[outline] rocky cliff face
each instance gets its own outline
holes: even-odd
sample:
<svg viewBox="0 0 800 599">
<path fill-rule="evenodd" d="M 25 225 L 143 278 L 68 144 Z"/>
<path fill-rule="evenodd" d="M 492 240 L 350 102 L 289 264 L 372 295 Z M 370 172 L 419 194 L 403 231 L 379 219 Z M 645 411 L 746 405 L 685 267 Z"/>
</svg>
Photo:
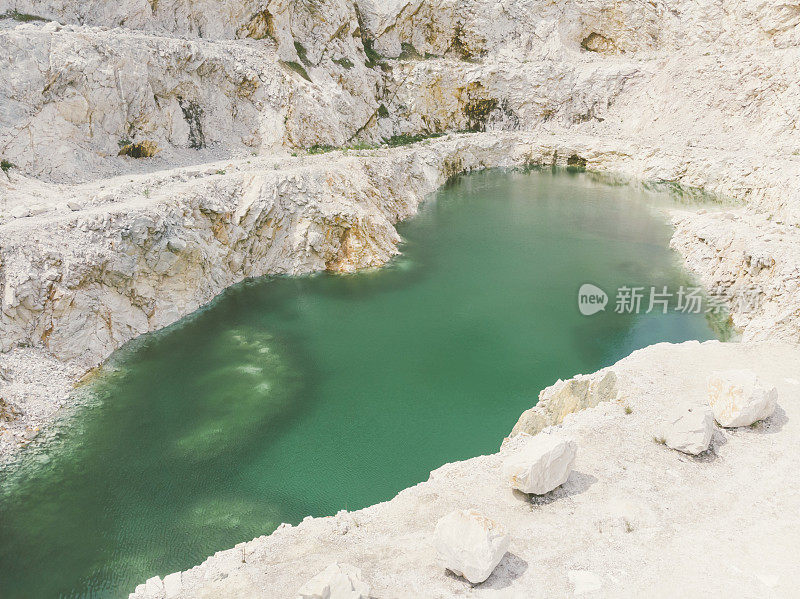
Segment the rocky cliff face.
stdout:
<svg viewBox="0 0 800 599">
<path fill-rule="evenodd" d="M 160 149 L 151 166 L 165 167 L 290 148 L 378 141 L 396 135 L 461 130 L 531 130 L 549 124 L 590 130 L 612 120 L 620 131 L 636 135 L 669 134 L 681 119 L 696 135 L 728 133 L 733 141 L 745 125 L 766 135 L 784 137 L 797 124 L 797 111 L 785 109 L 796 95 L 794 69 L 800 12 L 794 3 L 750 2 L 547 2 L 540 0 L 501 2 L 486 0 L 390 2 L 323 0 L 258 2 L 254 0 L 90 2 L 2 0 L 0 12 L 6 14 L 0 34 L 7 85 L 0 91 L 0 101 L 8 108 L 0 121 L 0 152 L 27 174 L 53 181 L 85 180 L 138 168 L 117 155 L 121 142 L 151 140 Z"/>
<path fill-rule="evenodd" d="M 59 4 L 48 7 L 38 2 L 29 7 L 17 2 L 6 15 L 34 14 L 63 19 L 67 24 L 34 20 L 0 30 L 0 47 L 9 60 L 4 66 L 7 84 L 0 94 L 0 102 L 9 107 L 0 125 L 0 146 L 4 157 L 31 175 L 54 181 L 83 180 L 132 170 L 130 161 L 117 156 L 121 144 L 150 140 L 159 146 L 156 165 L 163 168 L 177 164 L 205 162 L 219 157 L 265 153 L 284 146 L 345 143 L 377 107 L 374 96 L 379 75 L 366 67 L 353 6 L 331 1 L 324 8 L 312 2 L 274 2 L 259 12 L 254 3 L 136 3 Z M 320 21 L 317 11 L 325 10 L 326 19 Z"/>
<path fill-rule="evenodd" d="M 380 265 L 398 250 L 394 223 L 413 214 L 420 201 L 451 175 L 466 169 L 533 164 L 573 164 L 681 189 L 702 188 L 743 202 L 732 219 L 719 214 L 683 215 L 674 244 L 707 285 L 735 289 L 755 281 L 764 287 L 762 308 L 752 314 L 733 313 L 748 338 L 798 339 L 800 258 L 794 249 L 800 220 L 800 59 L 800 2 L 744 1 L 580 2 L 460 0 L 389 2 L 329 0 L 96 2 L 0 0 L 0 67 L 5 85 L 0 89 L 0 357 L 4 399 L 26 414 L 20 365 L 61 363 L 51 386 L 62 400 L 66 378 L 97 364 L 130 338 L 168 325 L 207 302 L 226 287 L 249 276 Z M 362 148 L 400 136 L 426 136 L 451 131 L 473 132 L 424 142 L 409 149 L 353 150 L 311 158 L 303 149 L 342 146 Z"/>
</svg>

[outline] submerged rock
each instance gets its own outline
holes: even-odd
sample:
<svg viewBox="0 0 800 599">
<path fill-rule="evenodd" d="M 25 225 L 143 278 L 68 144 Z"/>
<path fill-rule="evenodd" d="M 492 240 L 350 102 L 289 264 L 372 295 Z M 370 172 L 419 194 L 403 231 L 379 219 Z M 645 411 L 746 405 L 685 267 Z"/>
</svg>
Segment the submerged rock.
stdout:
<svg viewBox="0 0 800 599">
<path fill-rule="evenodd" d="M 302 599 L 367 599 L 370 594 L 370 587 L 361 580 L 361 570 L 351 565 L 342 563 L 332 563 L 303 586 L 298 592 L 298 597 Z"/>
<path fill-rule="evenodd" d="M 708 449 L 713 433 L 713 416 L 711 410 L 705 406 L 691 406 L 681 405 L 673 409 L 664 427 L 664 440 L 666 445 L 671 448 L 689 454 L 696 455 Z"/>
<path fill-rule="evenodd" d="M 539 434 L 527 440 L 522 447 L 506 459 L 503 465 L 503 479 L 513 488 L 525 493 L 542 494 L 548 493 L 562 484 L 568 479 L 576 458 L 577 446 L 573 440 L 547 434 Z"/>
<path fill-rule="evenodd" d="M 747 426 L 771 416 L 777 406 L 777 389 L 773 386 L 765 386 L 752 370 L 743 369 L 715 372 L 709 378 L 707 383 L 708 401 L 717 422 L 722 426 L 727 428 Z"/>
<path fill-rule="evenodd" d="M 461 510 L 452 512 L 439 520 L 434 531 L 434 544 L 444 567 L 474 584 L 483 582 L 488 578 L 508 550 L 510 539 L 502 526 L 474 510 Z"/>
</svg>

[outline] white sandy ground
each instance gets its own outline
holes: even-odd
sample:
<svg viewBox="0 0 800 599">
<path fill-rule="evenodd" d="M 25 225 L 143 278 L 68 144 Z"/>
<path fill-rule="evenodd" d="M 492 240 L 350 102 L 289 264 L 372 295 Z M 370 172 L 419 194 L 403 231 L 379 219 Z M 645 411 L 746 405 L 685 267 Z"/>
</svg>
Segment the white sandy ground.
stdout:
<svg viewBox="0 0 800 599">
<path fill-rule="evenodd" d="M 633 353 L 612 367 L 620 379 L 621 398 L 568 416 L 563 424 L 546 430 L 571 435 L 580 445 L 574 471 L 564 486 L 535 500 L 504 487 L 499 478 L 503 456 L 514 449 L 514 437 L 496 454 L 448 464 L 431 473 L 430 480 L 405 490 L 389 502 L 326 518 L 308 518 L 296 527 L 285 525 L 274 533 L 216 554 L 200 565 L 169 579 L 171 596 L 188 598 L 293 597 L 304 582 L 336 560 L 359 566 L 375 597 L 568 597 L 577 590 L 570 577 L 596 576 L 603 585 L 584 597 L 792 597 L 800 586 L 797 552 L 800 547 L 800 452 L 800 353 L 794 346 L 773 344 L 686 343 L 658 344 Z M 779 392 L 778 408 L 769 420 L 748 428 L 715 431 L 711 449 L 694 459 L 657 443 L 661 418 L 676 401 L 705 402 L 705 377 L 715 369 L 752 368 Z M 436 521 L 453 509 L 475 508 L 506 526 L 512 538 L 509 552 L 486 583 L 473 586 L 437 565 L 431 537 Z M 130 595 L 135 599 L 165 597 L 161 581 L 153 578 Z"/>
</svg>

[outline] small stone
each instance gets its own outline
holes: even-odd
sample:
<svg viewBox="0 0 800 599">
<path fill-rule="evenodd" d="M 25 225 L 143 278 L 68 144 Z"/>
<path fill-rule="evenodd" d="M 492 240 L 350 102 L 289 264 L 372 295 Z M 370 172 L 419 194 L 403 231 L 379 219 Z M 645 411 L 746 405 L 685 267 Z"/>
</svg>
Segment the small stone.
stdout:
<svg viewBox="0 0 800 599">
<path fill-rule="evenodd" d="M 596 574 L 590 571 L 580 570 L 572 570 L 568 572 L 568 578 L 574 587 L 574 594 L 579 595 L 600 590 L 602 586 L 602 579 Z"/>
<path fill-rule="evenodd" d="M 30 209 L 26 207 L 22 206 L 18 206 L 10 210 L 10 215 L 11 213 L 12 218 L 24 218 L 30 216 Z"/>
<path fill-rule="evenodd" d="M 370 587 L 361 580 L 361 570 L 346 563 L 333 563 L 306 583 L 298 592 L 298 597 L 302 599 L 368 599 L 370 592 Z"/>
<path fill-rule="evenodd" d="M 452 512 L 440 519 L 436 526 L 434 534 L 434 544 L 441 562 L 445 568 L 475 584 L 485 581 L 491 574 L 508 550 L 510 539 L 502 526 L 474 510 L 463 510 Z"/>
<path fill-rule="evenodd" d="M 572 470 L 577 452 L 577 444 L 572 440 L 549 434 L 538 434 L 530 438 L 516 451 L 506 459 L 503 465 L 503 479 L 513 488 L 523 492 L 542 495 L 549 492 L 566 482 Z"/>
<path fill-rule="evenodd" d="M 185 240 L 178 238 L 171 238 L 167 244 L 168 250 L 174 253 L 179 253 L 183 251 L 188 246 Z"/>
<path fill-rule="evenodd" d="M 749 426 L 772 415 L 777 405 L 777 389 L 773 386 L 765 386 L 752 370 L 727 370 L 713 373 L 709 378 L 707 384 L 708 402 L 713 412 L 714 417 L 720 425 L 727 428 Z"/>
<path fill-rule="evenodd" d="M 75 211 L 81 210 L 82 206 L 81 204 L 75 201 L 71 200 L 67 201 L 66 205 L 70 210 Z"/>
<path fill-rule="evenodd" d="M 711 410 L 705 406 L 693 406 L 679 405 L 673 409 L 667 420 L 663 434 L 666 445 L 671 448 L 694 456 L 707 450 L 710 444 L 713 433 L 713 416 Z"/>
</svg>

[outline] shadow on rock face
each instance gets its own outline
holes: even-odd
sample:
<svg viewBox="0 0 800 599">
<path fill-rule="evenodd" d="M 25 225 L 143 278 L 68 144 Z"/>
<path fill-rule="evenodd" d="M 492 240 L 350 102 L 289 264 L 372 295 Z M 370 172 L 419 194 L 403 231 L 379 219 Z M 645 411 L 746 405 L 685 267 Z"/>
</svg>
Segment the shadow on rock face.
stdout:
<svg viewBox="0 0 800 599">
<path fill-rule="evenodd" d="M 473 585 L 485 589 L 493 589 L 498 590 L 508 587 L 526 571 L 529 563 L 511 552 L 507 552 L 488 579 L 479 585 Z"/>
<path fill-rule="evenodd" d="M 784 409 L 779 405 L 777 405 L 772 415 L 764 420 L 755 423 L 749 427 L 745 427 L 740 430 L 750 432 L 761 435 L 776 434 L 780 432 L 785 424 L 788 422 L 788 418 Z"/>
<path fill-rule="evenodd" d="M 472 584 L 462 577 L 455 574 L 451 570 L 446 570 L 446 576 L 455 580 L 461 581 L 469 585 L 474 588 L 478 587 L 482 589 L 493 589 L 498 590 L 508 587 L 526 571 L 529 563 L 511 552 L 507 552 L 501 560 L 487 580 L 482 583 Z"/>
<path fill-rule="evenodd" d="M 719 457 L 717 450 L 729 442 L 722 429 L 716 428 L 713 433 L 711 442 L 707 450 L 696 455 L 684 454 L 682 455 L 687 459 L 702 463 L 708 463 L 716 461 Z"/>
<path fill-rule="evenodd" d="M 514 489 L 512 494 L 517 498 L 524 501 L 529 502 L 534 506 L 547 505 L 564 498 L 580 494 L 587 490 L 591 485 L 595 483 L 598 479 L 592 475 L 587 474 L 576 471 L 572 471 L 567 481 L 563 484 L 547 494 L 541 495 L 535 495 L 523 493 Z"/>
</svg>

